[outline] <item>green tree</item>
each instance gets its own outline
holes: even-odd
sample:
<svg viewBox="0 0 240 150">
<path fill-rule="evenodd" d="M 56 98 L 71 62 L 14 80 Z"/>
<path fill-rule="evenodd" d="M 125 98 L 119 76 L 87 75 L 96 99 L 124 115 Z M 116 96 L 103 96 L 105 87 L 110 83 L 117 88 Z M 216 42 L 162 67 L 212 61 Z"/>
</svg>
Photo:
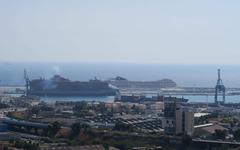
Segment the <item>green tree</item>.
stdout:
<svg viewBox="0 0 240 150">
<path fill-rule="evenodd" d="M 76 137 L 77 136 L 81 133 L 85 133 L 88 132 L 89 134 L 90 129 L 89 131 L 90 127 L 88 125 L 84 124 L 77 123 L 73 123 L 71 126 L 71 133 L 72 137 Z"/>
<path fill-rule="evenodd" d="M 215 136 L 220 139 L 224 140 L 227 134 L 227 131 L 226 130 L 222 130 L 216 129 L 215 132 Z"/>
<path fill-rule="evenodd" d="M 234 137 L 234 139 L 239 141 L 240 139 L 240 129 L 237 130 L 233 133 Z"/>
<path fill-rule="evenodd" d="M 30 113 L 33 114 L 39 115 L 40 109 L 39 107 L 33 107 L 30 109 Z"/>
<path fill-rule="evenodd" d="M 56 135 L 56 133 L 60 130 L 61 126 L 62 125 L 58 122 L 57 121 L 53 122 L 50 126 L 49 124 L 48 131 L 48 136 L 52 137 Z"/>
<path fill-rule="evenodd" d="M 183 135 L 182 138 L 182 142 L 180 150 L 187 150 L 191 144 L 192 143 L 192 139 L 191 136 L 187 135 Z"/>
<path fill-rule="evenodd" d="M 187 135 L 184 135 L 182 138 L 182 143 L 187 146 L 191 145 L 192 141 L 192 140 L 191 136 Z"/>
<path fill-rule="evenodd" d="M 78 135 L 79 135 L 81 127 L 80 123 L 75 123 L 71 125 L 71 130 L 73 138 L 74 137 Z"/>
<path fill-rule="evenodd" d="M 26 150 L 38 150 L 39 149 L 39 145 L 38 144 L 29 142 L 17 140 L 17 141 L 14 142 L 14 146 L 17 148 L 23 149 Z"/>
</svg>

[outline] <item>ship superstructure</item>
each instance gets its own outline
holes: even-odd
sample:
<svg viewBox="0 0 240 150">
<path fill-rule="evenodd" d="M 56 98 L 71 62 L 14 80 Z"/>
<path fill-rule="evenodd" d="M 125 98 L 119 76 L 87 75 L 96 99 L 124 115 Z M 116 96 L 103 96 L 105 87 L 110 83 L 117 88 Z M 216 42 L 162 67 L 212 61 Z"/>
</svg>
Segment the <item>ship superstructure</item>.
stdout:
<svg viewBox="0 0 240 150">
<path fill-rule="evenodd" d="M 177 86 L 177 84 L 173 81 L 169 79 L 165 79 L 154 81 L 130 81 L 125 78 L 118 76 L 117 77 L 110 80 L 108 80 L 108 83 L 117 87 L 120 89 L 134 90 L 158 90 L 162 88 L 176 88 Z"/>
<path fill-rule="evenodd" d="M 59 75 L 54 75 L 52 78 L 48 79 L 41 78 L 39 79 L 30 80 L 27 75 L 26 71 L 24 71 L 26 84 L 26 91 L 27 95 L 48 96 L 114 96 L 118 90 L 109 85 L 109 83 L 96 79 L 96 78 L 92 80 L 86 81 L 72 81 Z"/>
</svg>

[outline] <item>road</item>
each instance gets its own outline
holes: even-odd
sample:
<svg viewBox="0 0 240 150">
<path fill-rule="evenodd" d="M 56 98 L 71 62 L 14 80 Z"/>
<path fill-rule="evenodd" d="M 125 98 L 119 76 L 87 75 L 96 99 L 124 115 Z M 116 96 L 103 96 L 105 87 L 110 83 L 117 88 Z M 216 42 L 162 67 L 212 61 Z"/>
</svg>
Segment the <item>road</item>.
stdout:
<svg viewBox="0 0 240 150">
<path fill-rule="evenodd" d="M 212 144 L 210 143 L 215 144 L 225 144 L 232 145 L 236 145 L 240 146 L 240 142 L 235 142 L 223 141 L 209 140 L 195 139 L 191 140 L 194 142 L 208 143 Z"/>
</svg>

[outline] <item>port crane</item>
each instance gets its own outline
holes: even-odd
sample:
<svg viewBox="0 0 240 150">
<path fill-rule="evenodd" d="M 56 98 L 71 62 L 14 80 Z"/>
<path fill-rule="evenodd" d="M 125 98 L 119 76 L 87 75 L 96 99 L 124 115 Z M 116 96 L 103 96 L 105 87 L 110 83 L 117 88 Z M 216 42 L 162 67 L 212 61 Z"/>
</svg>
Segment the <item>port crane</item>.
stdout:
<svg viewBox="0 0 240 150">
<path fill-rule="evenodd" d="M 27 73 L 26 69 L 24 69 L 24 77 L 26 89 L 26 96 L 28 96 L 30 85 L 30 80 Z"/>
<path fill-rule="evenodd" d="M 221 77 L 221 72 L 219 68 L 218 70 L 218 78 L 217 83 L 215 87 L 215 104 L 224 104 L 225 102 L 225 93 L 226 89 L 224 85 L 223 84 Z M 222 100 L 219 101 L 218 98 L 218 94 L 219 94 L 222 93 Z"/>
</svg>

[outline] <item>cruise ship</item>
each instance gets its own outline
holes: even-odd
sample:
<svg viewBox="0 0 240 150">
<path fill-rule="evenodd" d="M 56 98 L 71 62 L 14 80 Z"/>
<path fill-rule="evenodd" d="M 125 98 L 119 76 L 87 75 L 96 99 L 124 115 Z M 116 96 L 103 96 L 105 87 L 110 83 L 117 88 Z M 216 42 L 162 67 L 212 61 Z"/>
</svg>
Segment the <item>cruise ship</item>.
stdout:
<svg viewBox="0 0 240 150">
<path fill-rule="evenodd" d="M 72 81 L 63 77 L 59 75 L 54 75 L 52 78 L 48 79 L 43 79 L 43 78 L 31 80 L 28 77 L 26 71 L 25 71 L 26 91 L 27 95 L 46 96 L 115 96 L 115 95 L 118 90 L 118 89 L 110 85 L 107 82 L 96 79 L 96 78 L 92 80 L 86 81 Z"/>
<path fill-rule="evenodd" d="M 125 78 L 118 76 L 112 79 L 108 80 L 108 83 L 117 87 L 122 90 L 160 90 L 162 88 L 174 88 L 178 85 L 175 82 L 170 79 L 165 79 L 153 81 L 130 81 Z"/>
</svg>

